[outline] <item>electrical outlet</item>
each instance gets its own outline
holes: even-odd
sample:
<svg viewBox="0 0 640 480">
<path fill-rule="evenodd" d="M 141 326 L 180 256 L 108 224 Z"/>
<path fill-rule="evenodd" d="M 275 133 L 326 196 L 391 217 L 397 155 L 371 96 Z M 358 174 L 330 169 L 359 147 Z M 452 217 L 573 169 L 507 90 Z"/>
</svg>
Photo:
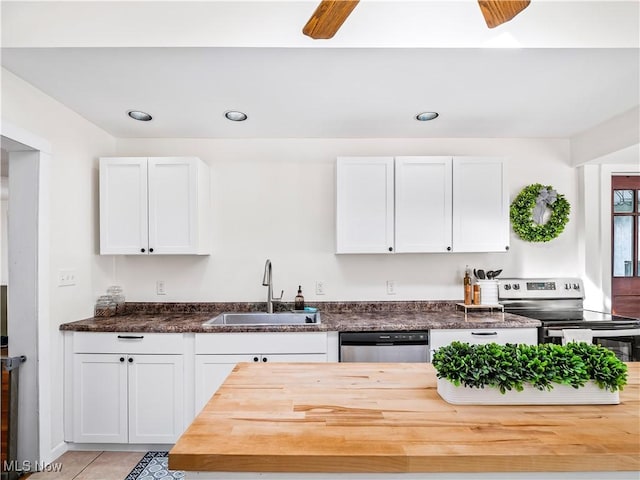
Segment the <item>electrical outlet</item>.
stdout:
<svg viewBox="0 0 640 480">
<path fill-rule="evenodd" d="M 58 273 L 58 286 L 72 286 L 76 284 L 76 269 L 61 269 Z"/>
<path fill-rule="evenodd" d="M 156 283 L 156 294 L 159 295 L 166 295 L 165 285 L 165 281 L 161 280 L 158 280 Z"/>
<path fill-rule="evenodd" d="M 323 281 L 316 281 L 316 286 L 315 291 L 316 295 L 325 295 L 325 285 Z"/>
<path fill-rule="evenodd" d="M 395 295 L 396 293 L 396 284 L 395 280 L 387 280 L 386 282 L 387 294 L 390 295 Z"/>
</svg>

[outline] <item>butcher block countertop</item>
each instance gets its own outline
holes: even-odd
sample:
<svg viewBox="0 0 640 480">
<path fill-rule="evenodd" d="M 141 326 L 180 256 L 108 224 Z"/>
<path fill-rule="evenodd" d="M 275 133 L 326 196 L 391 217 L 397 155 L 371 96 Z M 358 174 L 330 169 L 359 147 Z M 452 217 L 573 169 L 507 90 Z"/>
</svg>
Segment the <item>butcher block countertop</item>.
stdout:
<svg viewBox="0 0 640 480">
<path fill-rule="evenodd" d="M 640 363 L 629 363 L 629 383 L 621 393 L 619 405 L 544 406 L 464 406 L 447 404 L 437 394 L 435 371 L 431 364 L 307 364 L 279 363 L 258 364 L 240 363 L 169 452 L 169 468 L 191 471 L 266 472 L 503 472 L 640 471 Z"/>
<path fill-rule="evenodd" d="M 204 322 L 223 312 L 266 311 L 266 304 L 235 303 L 127 303 L 127 314 L 109 317 L 94 317 L 62 324 L 60 330 L 69 331 L 186 333 L 257 332 L 330 331 L 377 331 L 394 330 L 403 331 L 431 329 L 500 328 L 534 328 L 540 326 L 540 321 L 516 315 L 506 314 L 487 310 L 470 312 L 465 320 L 464 311 L 457 311 L 454 301 L 407 301 L 403 302 L 317 302 L 312 304 L 320 309 L 321 323 L 317 325 L 230 326 L 226 325 L 202 326 Z"/>
</svg>

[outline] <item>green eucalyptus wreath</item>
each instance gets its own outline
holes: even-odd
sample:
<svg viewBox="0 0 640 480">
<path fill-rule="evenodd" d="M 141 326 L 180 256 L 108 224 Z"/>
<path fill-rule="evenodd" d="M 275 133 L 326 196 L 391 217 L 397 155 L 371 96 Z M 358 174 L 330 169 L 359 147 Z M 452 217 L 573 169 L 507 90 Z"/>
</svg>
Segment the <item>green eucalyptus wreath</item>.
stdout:
<svg viewBox="0 0 640 480">
<path fill-rule="evenodd" d="M 570 205 L 563 195 L 556 193 L 552 186 L 546 186 L 539 184 L 533 184 L 524 188 L 515 198 L 510 207 L 510 217 L 513 229 L 523 240 L 534 242 L 546 242 L 558 237 L 569 220 Z M 546 223 L 542 223 L 542 215 L 548 206 L 551 211 L 550 217 Z"/>
</svg>

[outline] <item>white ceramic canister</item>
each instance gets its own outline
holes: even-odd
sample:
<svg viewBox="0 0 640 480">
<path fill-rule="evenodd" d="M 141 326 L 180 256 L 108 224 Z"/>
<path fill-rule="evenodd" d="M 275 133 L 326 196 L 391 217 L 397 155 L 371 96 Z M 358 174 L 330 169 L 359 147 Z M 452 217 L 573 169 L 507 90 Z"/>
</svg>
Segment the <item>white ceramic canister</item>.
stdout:
<svg viewBox="0 0 640 480">
<path fill-rule="evenodd" d="M 479 284 L 481 289 L 480 293 L 482 305 L 494 305 L 498 304 L 498 280 L 493 279 L 491 280 L 477 280 L 477 284 Z"/>
</svg>

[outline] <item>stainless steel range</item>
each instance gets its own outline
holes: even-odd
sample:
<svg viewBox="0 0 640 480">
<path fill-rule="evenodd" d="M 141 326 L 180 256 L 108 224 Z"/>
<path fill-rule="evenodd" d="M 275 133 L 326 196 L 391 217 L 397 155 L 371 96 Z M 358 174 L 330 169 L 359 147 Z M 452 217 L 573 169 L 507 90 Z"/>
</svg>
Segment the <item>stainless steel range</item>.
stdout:
<svg viewBox="0 0 640 480">
<path fill-rule="evenodd" d="M 503 304 L 506 312 L 540 320 L 543 326 L 539 328 L 539 343 L 561 343 L 574 339 L 589 341 L 599 344 L 612 350 L 622 361 L 640 361 L 640 320 L 583 309 L 584 288 L 580 278 L 499 278 L 499 303 Z"/>
</svg>

